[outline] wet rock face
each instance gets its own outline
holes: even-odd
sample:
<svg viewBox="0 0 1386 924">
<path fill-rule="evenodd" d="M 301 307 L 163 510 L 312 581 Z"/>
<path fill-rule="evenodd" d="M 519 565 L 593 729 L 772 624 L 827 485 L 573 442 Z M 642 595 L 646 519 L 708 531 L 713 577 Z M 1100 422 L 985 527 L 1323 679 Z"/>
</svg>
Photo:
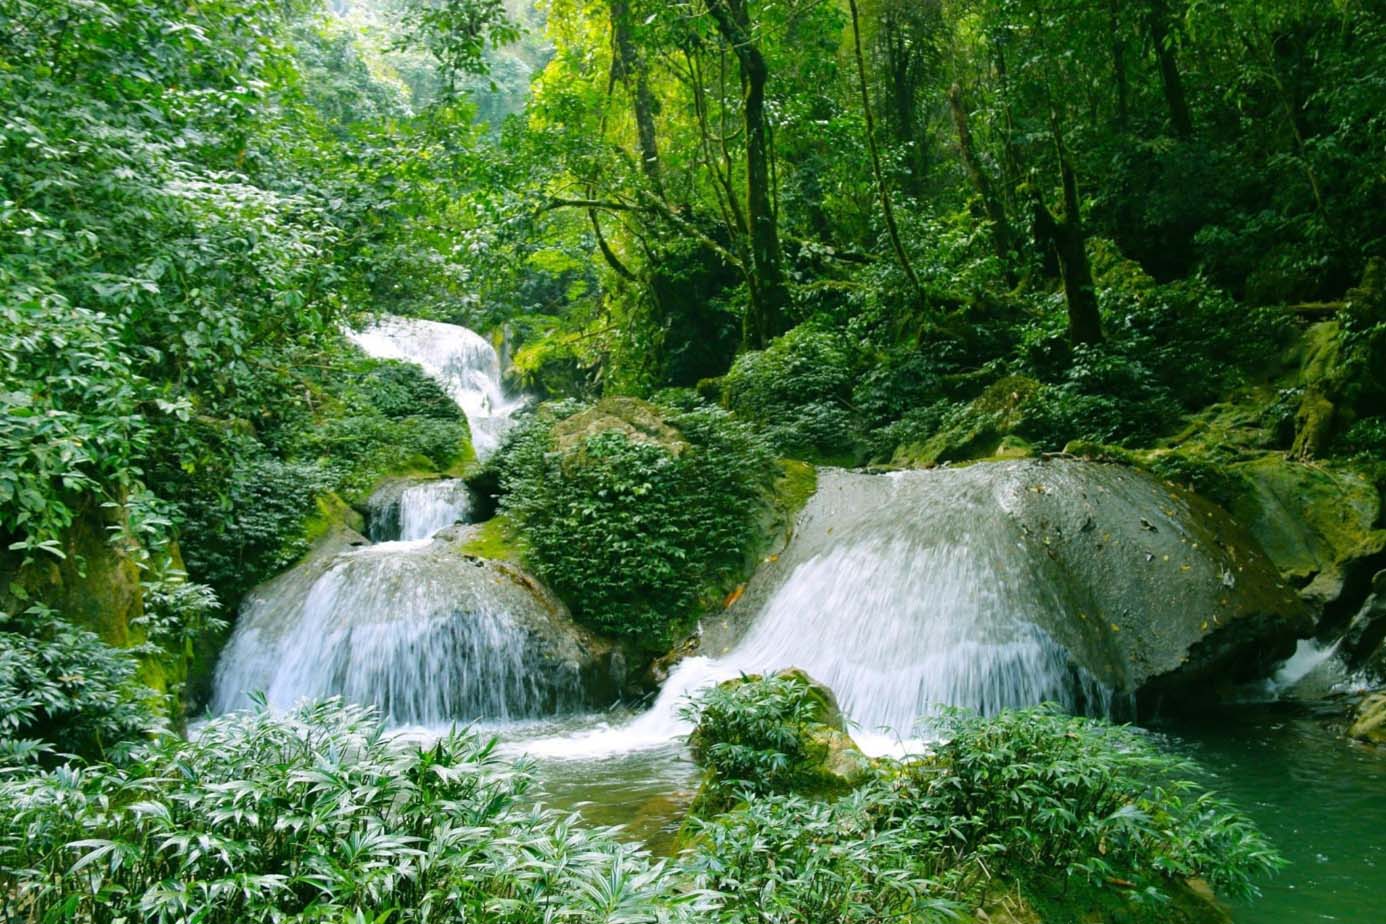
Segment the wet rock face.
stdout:
<svg viewBox="0 0 1386 924">
<path fill-rule="evenodd" d="M 1306 607 L 1246 531 L 1219 508 L 1197 497 L 1124 466 L 1059 459 L 987 462 L 962 468 L 871 475 L 826 469 L 788 547 L 756 575 L 724 626 L 705 631 L 704 653 L 745 660 L 748 671 L 798 664 L 830 684 L 853 719 L 868 727 L 897 727 L 933 702 L 988 711 L 1053 698 L 1076 710 L 1102 713 L 1134 697 L 1145 705 L 1205 699 L 1214 688 L 1265 675 L 1312 630 Z M 781 615 L 787 631 L 775 635 L 766 624 Z"/>
<path fill-rule="evenodd" d="M 1119 692 L 1136 694 L 1147 701 L 1200 695 L 1202 689 L 1263 676 L 1294 650 L 1295 640 L 1312 630 L 1307 609 L 1247 532 L 1214 504 L 1136 471 L 1117 466 L 1055 460 L 1016 467 L 999 499 L 1020 533 L 1027 552 L 1052 576 L 1068 613 L 1046 626 L 1086 666 Z"/>
</svg>

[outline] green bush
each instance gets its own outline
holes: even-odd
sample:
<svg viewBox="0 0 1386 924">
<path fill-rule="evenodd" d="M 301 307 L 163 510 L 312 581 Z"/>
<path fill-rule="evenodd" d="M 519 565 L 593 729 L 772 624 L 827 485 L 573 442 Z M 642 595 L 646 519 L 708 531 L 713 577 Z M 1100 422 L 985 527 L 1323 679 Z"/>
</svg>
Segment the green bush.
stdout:
<svg viewBox="0 0 1386 924">
<path fill-rule="evenodd" d="M 490 921 L 499 924 L 691 920 L 707 899 L 674 891 L 669 876 L 637 849 L 526 803 L 529 775 L 496 759 L 493 744 L 469 733 L 453 734 L 423 748 L 392 741 L 371 711 L 330 701 L 277 718 L 264 711 L 228 716 L 207 724 L 192 741 L 166 737 L 139 752 L 127 767 L 63 768 L 49 773 L 0 781 L 0 916 L 7 920 L 256 924 L 281 921 L 360 922 Z"/>
<path fill-rule="evenodd" d="M 1198 768 L 1161 751 L 1140 733 L 1095 720 L 1071 717 L 1050 706 L 980 718 L 955 713 L 943 719 L 938 729 L 945 739 L 928 761 L 910 768 L 916 784 L 912 821 L 936 833 L 939 844 L 960 856 L 987 856 L 1019 876 L 1056 876 L 1098 887 L 1113 882 L 1131 883 L 1133 897 L 1160 900 L 1169 882 L 1202 877 L 1222 895 L 1241 898 L 1255 893 L 1255 880 L 1283 864 L 1273 848 L 1244 816 L 1191 781 Z"/>
<path fill-rule="evenodd" d="M 727 406 L 737 415 L 764 428 L 774 447 L 783 455 L 812 458 L 831 457 L 852 449 L 857 439 L 851 400 L 857 365 L 851 349 L 842 336 L 803 325 L 776 340 L 765 350 L 740 355 L 722 381 Z"/>
<path fill-rule="evenodd" d="M 880 817 L 895 800 L 889 786 L 873 785 L 832 803 L 782 795 L 753 799 L 738 810 L 712 819 L 692 819 L 696 839 L 693 850 L 684 856 L 683 867 L 698 885 L 717 894 L 721 904 L 717 921 L 729 924 L 767 924 L 771 922 L 800 922 L 804 924 L 877 924 L 888 920 L 926 923 L 956 921 L 962 912 L 978 906 L 976 901 L 966 901 L 960 876 L 939 864 L 931 835 L 904 825 L 880 823 Z"/>
<path fill-rule="evenodd" d="M 136 680 L 136 663 L 132 653 L 109 646 L 93 633 L 69 623 L 49 608 L 37 604 L 15 615 L 0 613 L 0 767 L 36 762 L 51 763 L 60 757 L 119 760 L 156 728 L 153 692 Z"/>
<path fill-rule="evenodd" d="M 635 441 L 619 430 L 600 432 L 561 452 L 554 448 L 553 428 L 559 417 L 571 416 L 580 406 L 572 403 L 542 412 L 517 430 L 494 459 L 502 494 L 501 507 L 518 524 L 528 565 L 569 605 L 576 620 L 596 630 L 628 639 L 651 651 L 662 650 L 691 624 L 706 603 L 721 596 L 743 573 L 761 543 L 770 482 L 776 471 L 771 454 L 751 430 L 717 408 L 668 413 L 665 420 L 688 445 L 677 452 L 653 443 Z"/>
<path fill-rule="evenodd" d="M 691 700 L 682 710 L 683 717 L 696 723 L 689 740 L 694 759 L 709 770 L 708 783 L 722 790 L 761 794 L 796 790 L 808 781 L 812 763 L 810 726 L 824 723 L 829 706 L 814 687 L 804 676 L 789 673 L 775 676 L 746 678 L 709 687 Z"/>
<path fill-rule="evenodd" d="M 464 416 L 459 406 L 444 389 L 414 364 L 394 361 L 374 361 L 371 369 L 355 383 L 354 390 L 384 416 L 394 419 L 415 416 L 450 421 L 464 420 Z"/>
</svg>

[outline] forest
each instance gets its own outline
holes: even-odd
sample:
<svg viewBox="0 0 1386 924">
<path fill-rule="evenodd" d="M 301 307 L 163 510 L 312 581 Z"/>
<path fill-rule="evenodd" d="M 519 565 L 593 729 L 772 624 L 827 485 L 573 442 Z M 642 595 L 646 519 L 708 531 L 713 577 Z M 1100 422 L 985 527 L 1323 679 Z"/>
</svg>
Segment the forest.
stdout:
<svg viewBox="0 0 1386 924">
<path fill-rule="evenodd" d="M 858 922 L 1373 922 L 1386 879 L 1386 3 L 1354 0 L 0 0 L 0 920 L 19 922 Z"/>
</svg>

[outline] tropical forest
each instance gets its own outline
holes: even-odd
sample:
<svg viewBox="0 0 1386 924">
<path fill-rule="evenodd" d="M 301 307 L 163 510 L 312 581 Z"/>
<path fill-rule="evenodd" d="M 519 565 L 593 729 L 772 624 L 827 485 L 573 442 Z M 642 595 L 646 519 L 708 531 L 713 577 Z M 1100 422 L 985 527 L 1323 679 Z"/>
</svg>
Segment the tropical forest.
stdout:
<svg viewBox="0 0 1386 924">
<path fill-rule="evenodd" d="M 0 922 L 51 924 L 1380 924 L 1386 917 L 1386 11 L 1384 0 L 0 0 Z"/>
</svg>

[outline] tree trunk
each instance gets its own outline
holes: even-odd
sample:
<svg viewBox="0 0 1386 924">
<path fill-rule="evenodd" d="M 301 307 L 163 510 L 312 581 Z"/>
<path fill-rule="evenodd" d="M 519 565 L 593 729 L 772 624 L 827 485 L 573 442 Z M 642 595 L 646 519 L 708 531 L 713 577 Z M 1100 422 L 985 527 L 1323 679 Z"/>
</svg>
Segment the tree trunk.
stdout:
<svg viewBox="0 0 1386 924">
<path fill-rule="evenodd" d="M 856 0 L 849 0 L 856 62 L 860 85 L 866 136 L 875 180 L 888 234 L 899 265 L 913 287 L 916 299 L 922 303 L 923 293 L 920 281 L 913 268 L 902 242 L 884 175 L 877 145 L 865 63 L 861 41 L 858 9 Z"/>
<path fill-rule="evenodd" d="M 743 325 L 745 345 L 753 349 L 760 349 L 785 330 L 789 297 L 772 195 L 772 181 L 765 106 L 765 90 L 768 74 L 765 60 L 752 40 L 746 0 L 708 0 L 708 7 L 721 35 L 738 59 L 740 65 L 747 164 L 747 217 L 751 247 L 750 305 Z"/>
<path fill-rule="evenodd" d="M 1004 205 L 994 188 L 977 155 L 970 129 L 967 112 L 963 102 L 961 87 L 955 83 L 949 91 L 949 102 L 958 137 L 961 156 L 969 178 L 982 201 L 986 214 L 992 225 L 991 234 L 997 255 L 1009 277 L 1011 270 L 1012 233 Z"/>
<path fill-rule="evenodd" d="M 661 180 L 654 118 L 656 105 L 654 96 L 650 89 L 647 70 L 632 33 L 628 0 L 610 0 L 610 11 L 613 34 L 613 50 L 616 72 L 627 87 L 632 96 L 641 158 L 641 169 L 657 195 L 664 197 Z"/>
<path fill-rule="evenodd" d="M 1170 40 L 1168 9 L 1165 0 L 1151 0 L 1149 19 L 1150 35 L 1159 66 L 1165 98 L 1169 111 L 1172 129 L 1177 137 L 1184 139 L 1191 137 L 1193 132 L 1192 120 L 1181 76 Z"/>
<path fill-rule="evenodd" d="M 1051 111 L 1051 131 L 1056 148 L 1062 176 L 1065 215 L 1062 221 L 1057 221 L 1045 204 L 1037 189 L 1034 194 L 1036 237 L 1046 238 L 1051 242 L 1058 259 L 1068 312 L 1070 339 L 1076 344 L 1095 344 L 1103 340 L 1099 310 L 1090 266 L 1086 252 L 1086 236 L 1082 226 L 1076 179 L 1059 126 L 1057 113 Z"/>
<path fill-rule="evenodd" d="M 1113 75 L 1116 93 L 1117 125 L 1119 130 L 1124 131 L 1129 127 L 1130 101 L 1129 80 L 1126 63 L 1126 44 L 1121 29 L 1120 0 L 1109 0 L 1109 18 Z"/>
</svg>

